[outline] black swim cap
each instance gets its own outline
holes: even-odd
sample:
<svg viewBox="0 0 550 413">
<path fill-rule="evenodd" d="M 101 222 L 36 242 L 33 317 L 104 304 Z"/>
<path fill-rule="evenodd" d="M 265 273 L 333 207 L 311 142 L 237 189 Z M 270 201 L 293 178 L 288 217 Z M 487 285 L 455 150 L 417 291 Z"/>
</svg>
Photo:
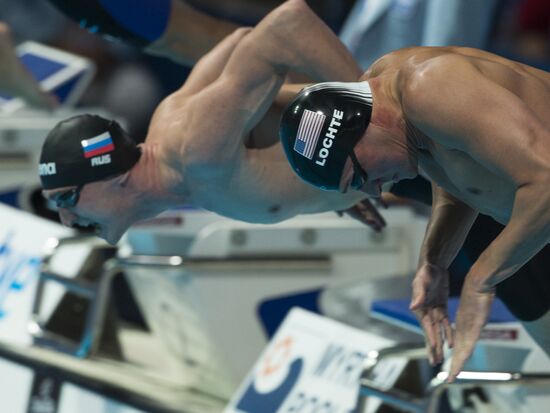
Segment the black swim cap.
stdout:
<svg viewBox="0 0 550 413">
<path fill-rule="evenodd" d="M 350 83 L 332 82 L 317 84 L 303 89 L 284 111 L 280 126 L 280 138 L 287 157 L 292 167 L 299 176 L 308 183 L 325 190 L 338 190 L 345 163 L 356 145 L 365 132 L 370 121 L 372 110 L 372 94 L 367 81 Z"/>
<path fill-rule="evenodd" d="M 39 169 L 40 178 L 44 189 L 51 189 L 68 186 L 82 185 L 124 173 L 133 167 L 140 158 L 141 152 L 134 141 L 116 121 L 108 120 L 96 115 L 79 115 L 60 122 L 49 133 L 42 147 Z"/>
</svg>

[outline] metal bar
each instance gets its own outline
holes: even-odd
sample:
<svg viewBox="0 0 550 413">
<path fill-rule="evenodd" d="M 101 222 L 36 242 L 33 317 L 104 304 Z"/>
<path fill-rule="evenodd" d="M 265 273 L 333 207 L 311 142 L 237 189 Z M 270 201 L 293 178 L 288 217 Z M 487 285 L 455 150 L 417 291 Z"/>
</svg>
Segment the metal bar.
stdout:
<svg viewBox="0 0 550 413">
<path fill-rule="evenodd" d="M 396 389 L 387 389 L 379 387 L 374 381 L 367 379 L 360 379 L 360 395 L 366 397 L 375 397 L 380 399 L 385 403 L 402 410 L 413 413 L 424 413 L 426 409 L 426 404 L 423 400 L 409 394 L 409 393 Z"/>
<path fill-rule="evenodd" d="M 163 269 L 175 269 L 179 268 L 191 271 L 203 271 L 207 270 L 214 271 L 225 271 L 237 269 L 243 271 L 295 270 L 296 271 L 326 271 L 330 268 L 331 260 L 327 257 L 296 257 L 244 258 L 219 259 L 205 258 L 186 258 L 179 256 L 156 256 L 132 255 L 132 256 L 121 258 L 117 258 L 118 264 L 121 268 L 138 267 L 146 268 L 147 267 Z"/>
<path fill-rule="evenodd" d="M 402 410 L 413 413 L 424 413 L 426 409 L 426 401 L 402 390 L 382 387 L 372 380 L 368 378 L 376 366 L 382 359 L 401 357 L 412 360 L 427 357 L 425 347 L 417 344 L 404 343 L 396 346 L 376 351 L 372 351 L 368 353 L 364 363 L 365 367 L 361 376 L 360 383 L 359 397 L 358 404 L 362 397 L 375 397 L 380 399 L 385 403 Z"/>
<path fill-rule="evenodd" d="M 86 298 L 93 299 L 96 293 L 96 289 L 93 284 L 82 280 L 75 280 L 71 278 L 68 278 L 59 274 L 45 270 L 44 269 L 41 273 L 42 282 L 49 281 L 56 282 L 60 284 L 68 290 Z"/>
<path fill-rule="evenodd" d="M 428 389 L 430 394 L 428 404 L 427 413 L 435 413 L 438 411 L 441 395 L 449 386 L 458 387 L 483 386 L 488 386 L 492 385 L 497 386 L 533 386 L 543 384 L 550 385 L 550 373 L 530 373 L 508 372 L 478 372 L 464 371 L 459 373 L 456 380 L 452 383 L 445 382 L 448 376 L 448 372 L 441 372 L 431 381 Z"/>
</svg>

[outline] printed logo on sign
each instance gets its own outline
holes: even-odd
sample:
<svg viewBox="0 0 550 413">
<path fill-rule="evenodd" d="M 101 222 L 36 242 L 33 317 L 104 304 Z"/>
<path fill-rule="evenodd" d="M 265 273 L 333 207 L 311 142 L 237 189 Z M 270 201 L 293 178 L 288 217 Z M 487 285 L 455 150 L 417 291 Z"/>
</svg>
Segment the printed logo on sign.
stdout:
<svg viewBox="0 0 550 413">
<path fill-rule="evenodd" d="M 55 162 L 52 162 L 48 163 L 41 163 L 39 166 L 39 175 L 42 176 L 46 176 L 55 175 L 56 173 L 56 166 Z"/>
<path fill-rule="evenodd" d="M 112 152 L 115 148 L 114 144 L 109 132 L 105 132 L 95 137 L 85 140 L 82 140 L 81 143 L 84 153 L 85 158 L 90 158 L 110 152 Z"/>
<path fill-rule="evenodd" d="M 309 159 L 312 159 L 317 142 L 321 133 L 322 127 L 326 118 L 324 114 L 311 111 L 306 109 L 304 111 L 298 128 L 296 140 L 294 146 L 294 151 Z"/>
<path fill-rule="evenodd" d="M 242 395 L 236 406 L 238 410 L 244 413 L 276 413 L 286 400 L 298 381 L 303 368 L 303 361 L 300 357 L 292 360 L 292 353 L 293 341 L 292 337 L 288 336 L 276 343 L 270 351 L 265 356 L 258 370 Z"/>
<path fill-rule="evenodd" d="M 111 158 L 110 154 L 106 154 L 99 157 L 95 157 L 91 159 L 91 165 L 92 167 L 104 165 L 112 163 L 111 162 Z"/>
</svg>

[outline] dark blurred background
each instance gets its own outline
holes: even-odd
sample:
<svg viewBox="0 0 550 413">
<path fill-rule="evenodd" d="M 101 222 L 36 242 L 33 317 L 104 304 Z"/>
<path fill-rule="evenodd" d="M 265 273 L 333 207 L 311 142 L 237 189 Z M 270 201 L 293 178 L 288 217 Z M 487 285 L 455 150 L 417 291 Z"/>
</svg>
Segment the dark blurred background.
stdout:
<svg viewBox="0 0 550 413">
<path fill-rule="evenodd" d="M 32 40 L 52 45 L 91 58 L 96 62 L 98 70 L 95 80 L 80 104 L 87 106 L 101 106 L 116 115 L 126 118 L 132 133 L 138 138 L 144 138 L 150 116 L 161 99 L 181 85 L 189 73 L 189 69 L 175 64 L 165 59 L 148 56 L 127 46 L 111 43 L 80 29 L 78 25 L 67 19 L 45 0 L 0 0 L 0 19 L 8 23 L 17 42 Z M 516 60 L 548 70 L 550 66 L 550 0 L 497 0 L 492 15 L 486 49 Z M 213 15 L 245 25 L 253 25 L 272 9 L 283 1 L 277 0 L 187 0 L 194 6 Z M 340 31 L 356 0 L 309 0 L 309 4 L 316 12 L 336 33 Z M 415 0 L 394 0 L 398 3 L 414 4 Z M 467 26 L 462 30 L 470 30 Z"/>
</svg>

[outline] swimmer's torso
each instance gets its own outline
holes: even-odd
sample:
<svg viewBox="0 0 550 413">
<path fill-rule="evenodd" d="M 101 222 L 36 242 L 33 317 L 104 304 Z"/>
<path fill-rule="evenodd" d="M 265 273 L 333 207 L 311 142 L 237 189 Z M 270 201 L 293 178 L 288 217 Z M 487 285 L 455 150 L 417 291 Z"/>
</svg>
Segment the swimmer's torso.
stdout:
<svg viewBox="0 0 550 413">
<path fill-rule="evenodd" d="M 193 113 L 186 100 L 174 94 L 165 99 L 158 107 L 151 122 L 147 138 L 148 143 L 158 143 L 166 154 L 164 164 L 182 173 L 184 185 L 178 190 L 184 193 L 189 203 L 231 218 L 250 222 L 273 223 L 293 217 L 300 213 L 311 213 L 347 209 L 365 197 L 362 193 L 350 194 L 344 199 L 341 194 L 322 191 L 305 184 L 291 169 L 278 140 L 278 123 L 286 102 L 275 102 L 259 124 L 248 135 L 232 136 L 224 135 L 211 114 L 202 114 L 200 123 L 207 126 L 203 133 L 198 133 Z M 225 141 L 241 142 L 241 151 L 235 154 L 223 147 Z M 282 99 L 290 99 L 295 95 L 291 93 Z M 265 156 L 256 158 L 256 154 L 261 151 Z M 219 112 L 218 118 L 224 117 L 223 112 Z M 251 149 L 245 152 L 245 146 Z"/>
<path fill-rule="evenodd" d="M 547 140 L 544 144 L 550 154 L 550 74 L 479 50 L 466 48 L 412 48 L 398 51 L 385 56 L 375 63 L 362 79 L 366 80 L 377 78 L 382 82 L 396 83 L 396 76 L 402 75 L 401 67 L 408 71 L 418 69 L 429 60 L 442 55 L 452 53 L 460 56 L 472 63 L 488 80 L 495 82 L 520 98 L 547 128 L 549 132 Z M 453 195 L 479 211 L 493 217 L 503 223 L 508 221 L 511 213 L 516 189 L 514 182 L 503 176 L 494 173 L 464 152 L 447 148 L 435 142 L 433 137 L 423 135 L 427 147 L 419 153 L 419 167 L 422 173 Z"/>
</svg>

